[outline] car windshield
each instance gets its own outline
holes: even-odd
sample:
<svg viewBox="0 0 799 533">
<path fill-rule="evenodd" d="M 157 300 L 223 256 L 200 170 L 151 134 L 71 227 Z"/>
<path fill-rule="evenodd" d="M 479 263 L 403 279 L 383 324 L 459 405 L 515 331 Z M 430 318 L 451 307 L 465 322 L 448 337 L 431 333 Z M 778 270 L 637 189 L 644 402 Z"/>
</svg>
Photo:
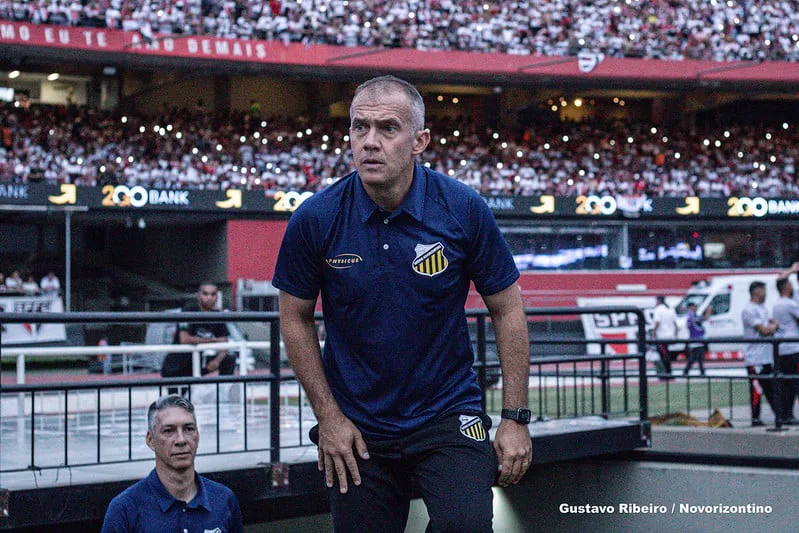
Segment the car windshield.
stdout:
<svg viewBox="0 0 799 533">
<path fill-rule="evenodd" d="M 703 302 L 707 299 L 708 295 L 704 293 L 690 293 L 685 296 L 676 307 L 675 311 L 678 316 L 686 315 L 687 311 L 688 304 L 695 303 L 699 308 Z"/>
</svg>

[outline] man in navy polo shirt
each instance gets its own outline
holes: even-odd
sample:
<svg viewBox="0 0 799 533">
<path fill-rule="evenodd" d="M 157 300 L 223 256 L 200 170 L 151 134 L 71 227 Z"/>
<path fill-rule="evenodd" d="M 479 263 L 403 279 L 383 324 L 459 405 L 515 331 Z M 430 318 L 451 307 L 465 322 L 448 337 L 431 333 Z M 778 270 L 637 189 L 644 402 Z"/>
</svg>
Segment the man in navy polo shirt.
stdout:
<svg viewBox="0 0 799 533">
<path fill-rule="evenodd" d="M 147 445 L 155 452 L 156 466 L 149 476 L 133 485 L 114 498 L 107 509 L 101 533 L 187 533 L 192 532 L 239 533 L 243 531 L 241 512 L 235 496 L 229 488 L 197 474 L 194 465 L 199 436 L 193 405 L 180 395 L 171 395 L 160 398 L 151 404 L 148 411 L 148 431 L 146 435 Z"/>
<path fill-rule="evenodd" d="M 363 83 L 356 91 L 350 110 L 350 134 L 356 171 L 305 201 L 290 219 L 277 262 L 273 283 L 280 291 L 281 329 L 290 361 L 309 398 L 318 421 L 319 469 L 325 471 L 335 531 L 404 531 L 414 482 L 426 502 L 432 531 L 490 531 L 492 527 L 492 485 L 497 477 L 503 487 L 520 481 L 532 461 L 527 407 L 529 341 L 514 261 L 490 211 L 478 194 L 459 182 L 415 163 L 430 141 L 430 132 L 424 128 L 424 103 L 416 88 L 402 80 L 386 75 Z M 503 374 L 503 418 L 492 446 L 487 434 L 491 420 L 481 412 L 481 392 L 472 368 L 474 359 L 463 310 L 471 281 L 480 292 L 492 317 Z M 315 303 L 321 290 L 327 338 L 322 355 L 314 323 Z"/>
</svg>

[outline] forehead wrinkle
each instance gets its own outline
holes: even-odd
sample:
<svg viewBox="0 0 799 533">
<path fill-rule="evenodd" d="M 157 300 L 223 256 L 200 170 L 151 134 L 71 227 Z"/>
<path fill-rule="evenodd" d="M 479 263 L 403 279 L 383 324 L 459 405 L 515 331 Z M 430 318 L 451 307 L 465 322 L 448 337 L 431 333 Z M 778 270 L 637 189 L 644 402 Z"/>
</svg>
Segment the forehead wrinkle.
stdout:
<svg viewBox="0 0 799 533">
<path fill-rule="evenodd" d="M 353 105 L 352 112 L 352 119 L 388 120 L 393 119 L 402 122 L 401 117 L 407 115 L 409 110 L 407 106 L 396 104 L 378 104 Z"/>
</svg>

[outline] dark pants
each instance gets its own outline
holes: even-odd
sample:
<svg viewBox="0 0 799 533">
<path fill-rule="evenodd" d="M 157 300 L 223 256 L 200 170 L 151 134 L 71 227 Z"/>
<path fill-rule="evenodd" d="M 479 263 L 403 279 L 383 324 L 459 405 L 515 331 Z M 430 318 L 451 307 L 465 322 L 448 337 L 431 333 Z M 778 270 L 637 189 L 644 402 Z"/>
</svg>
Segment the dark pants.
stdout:
<svg viewBox="0 0 799 533">
<path fill-rule="evenodd" d="M 704 361 L 706 352 L 706 348 L 703 346 L 699 346 L 695 347 L 688 348 L 688 361 L 686 366 L 684 370 L 684 374 L 687 375 L 695 362 L 698 363 L 701 375 L 705 375 Z"/>
<path fill-rule="evenodd" d="M 427 532 L 492 532 L 492 487 L 497 475 L 497 459 L 488 435 L 491 419 L 472 413 L 456 413 L 446 415 L 408 436 L 396 439 L 366 442 L 371 457 L 367 461 L 356 456 L 362 481 L 361 486 L 355 486 L 350 479 L 347 494 L 340 494 L 337 481 L 328 491 L 334 528 L 337 533 L 354 532 L 392 532 L 401 533 L 405 530 L 411 497 L 416 486 L 427 507 L 430 520 Z"/>
<path fill-rule="evenodd" d="M 765 398 L 772 407 L 772 410 L 777 413 L 774 403 L 773 395 L 774 391 L 774 384 L 773 380 L 769 379 L 762 380 L 753 378 L 749 380 L 750 385 L 751 415 L 753 420 L 760 419 L 763 400 Z M 747 372 L 749 376 L 770 376 L 773 372 L 773 366 L 769 364 L 760 366 L 747 366 Z"/>
<path fill-rule="evenodd" d="M 779 411 L 776 416 L 784 421 L 787 421 L 794 417 L 793 405 L 799 388 L 796 381 L 792 380 L 782 380 L 779 384 Z M 799 363 L 799 354 L 792 354 L 788 355 L 779 355 L 778 360 L 781 373 L 786 376 L 794 376 L 798 374 L 797 364 Z"/>
<path fill-rule="evenodd" d="M 664 372 L 670 375 L 672 371 L 671 362 L 671 355 L 669 352 L 666 344 L 658 344 L 657 349 L 660 355 L 661 361 L 663 364 Z"/>
<path fill-rule="evenodd" d="M 188 377 L 192 376 L 192 354 L 188 353 L 172 353 L 167 355 L 162 365 L 161 373 L 162 377 Z M 218 370 L 220 375 L 234 375 L 236 366 L 236 356 L 229 353 L 220 363 Z M 190 387 L 186 385 L 168 387 L 168 394 L 179 394 L 190 399 Z M 208 373 L 206 366 L 211 357 L 205 357 L 201 356 L 201 376 Z"/>
</svg>

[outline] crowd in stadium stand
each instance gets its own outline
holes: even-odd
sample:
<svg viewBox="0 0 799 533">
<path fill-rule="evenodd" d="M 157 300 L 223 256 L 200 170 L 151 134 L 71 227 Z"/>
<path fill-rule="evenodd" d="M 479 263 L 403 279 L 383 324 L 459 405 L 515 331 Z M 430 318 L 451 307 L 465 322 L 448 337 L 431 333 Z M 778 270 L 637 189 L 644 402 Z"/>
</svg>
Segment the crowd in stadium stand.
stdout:
<svg viewBox="0 0 799 533">
<path fill-rule="evenodd" d="M 75 0 L 42 0 L 22 2 L 0 1 L 0 18 L 38 23 L 101 26 L 141 32 L 147 39 L 168 35 L 209 35 L 228 38 L 263 39 L 292 42 L 413 48 L 424 50 L 468 50 L 553 56 L 575 55 L 582 50 L 604 53 L 607 57 L 637 57 L 670 59 L 737 60 L 799 60 L 799 8 L 795 0 L 564 0 L 517 1 L 511 0 L 412 0 L 399 2 L 355 0 L 259 0 L 247 1 L 213 0 L 105 0 L 93 3 Z"/>
<path fill-rule="evenodd" d="M 86 108 L 38 105 L 25 109 L 3 104 L 0 113 L 0 181 L 70 183 L 81 185 L 128 184 L 156 188 L 177 188 L 293 190 L 319 190 L 352 170 L 346 118 L 314 123 L 305 118 L 267 120 L 244 111 L 221 116 L 201 108 L 174 110 L 152 117 Z M 463 117 L 434 120 L 431 145 L 421 156 L 421 162 L 464 182 L 485 195 L 575 195 L 590 193 L 659 197 L 688 195 L 719 196 L 737 195 L 799 197 L 799 185 L 795 166 L 799 157 L 799 128 L 784 122 L 771 128 L 752 125 L 722 127 L 713 131 L 687 132 L 682 127 L 672 130 L 641 123 L 549 122 L 505 130 L 478 127 Z"/>
</svg>

